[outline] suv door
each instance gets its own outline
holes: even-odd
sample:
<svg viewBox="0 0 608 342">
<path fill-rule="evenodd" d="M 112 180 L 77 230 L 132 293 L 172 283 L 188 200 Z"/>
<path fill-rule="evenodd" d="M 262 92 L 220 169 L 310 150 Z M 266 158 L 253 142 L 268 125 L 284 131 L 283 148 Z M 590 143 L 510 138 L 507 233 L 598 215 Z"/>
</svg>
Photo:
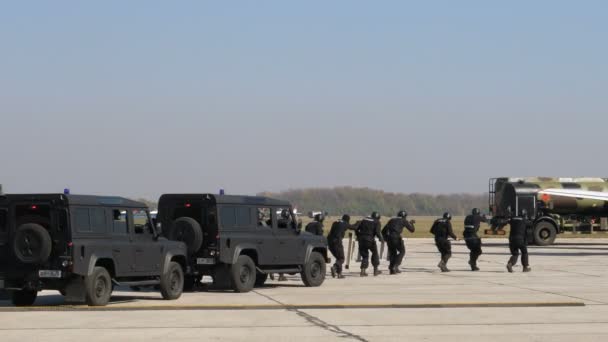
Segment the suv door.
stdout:
<svg viewBox="0 0 608 342">
<path fill-rule="evenodd" d="M 153 275 L 160 274 L 160 267 L 163 250 L 161 244 L 157 243 L 149 213 L 146 209 L 131 209 L 129 212 L 129 225 L 133 241 L 135 264 L 135 272 Z"/>
<path fill-rule="evenodd" d="M 291 214 L 291 219 L 287 222 L 282 222 L 275 218 L 273 228 L 278 244 L 278 256 L 276 264 L 281 265 L 298 265 L 303 263 L 304 257 L 305 240 L 301 238 L 299 233 L 296 228 L 296 220 L 295 215 Z M 279 213 L 285 209 L 292 213 L 292 208 L 275 208 L 274 212 Z M 278 218 L 279 215 L 273 215 Z"/>
<path fill-rule="evenodd" d="M 127 209 L 117 208 L 112 208 L 109 210 L 110 214 L 110 233 L 112 237 L 112 254 L 115 264 L 117 276 L 126 276 L 132 273 L 135 266 L 134 261 L 134 251 L 128 223 Z"/>
</svg>

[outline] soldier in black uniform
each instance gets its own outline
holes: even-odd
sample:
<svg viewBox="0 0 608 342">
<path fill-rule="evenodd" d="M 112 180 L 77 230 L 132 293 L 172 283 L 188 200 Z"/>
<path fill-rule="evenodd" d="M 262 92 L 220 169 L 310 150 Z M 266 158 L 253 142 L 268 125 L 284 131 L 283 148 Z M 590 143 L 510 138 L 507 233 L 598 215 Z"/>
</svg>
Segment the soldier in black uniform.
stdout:
<svg viewBox="0 0 608 342">
<path fill-rule="evenodd" d="M 343 279 L 344 277 L 342 273 L 342 266 L 345 261 L 345 256 L 344 252 L 343 241 L 346 231 L 350 229 L 354 229 L 352 225 L 350 225 L 350 216 L 345 214 L 340 221 L 339 219 L 333 223 L 330 231 L 327 238 L 328 242 L 328 246 L 330 251 L 336 260 L 335 264 L 331 268 L 331 273 L 333 278 Z"/>
<path fill-rule="evenodd" d="M 384 242 L 381 232 L 380 223 L 380 216 L 377 212 L 373 212 L 370 217 L 363 219 L 359 224 L 356 230 L 356 233 L 359 246 L 359 252 L 362 258 L 361 265 L 361 270 L 360 277 L 367 277 L 366 269 L 369 267 L 369 252 L 372 252 L 371 261 L 374 268 L 374 277 L 382 273 L 378 268 L 380 261 L 377 246 L 375 240 L 376 236 L 381 242 Z"/>
<path fill-rule="evenodd" d="M 488 222 L 486 217 L 481 215 L 479 208 L 473 208 L 471 215 L 466 216 L 464 223 L 464 232 L 463 236 L 467 246 L 470 251 L 470 257 L 469 264 L 472 271 L 479 271 L 479 268 L 477 266 L 477 261 L 478 257 L 482 254 L 482 242 L 478 235 L 479 230 L 481 222 Z"/>
<path fill-rule="evenodd" d="M 530 272 L 529 261 L 528 257 L 526 232 L 530 222 L 527 215 L 527 211 L 523 209 L 520 216 L 515 216 L 509 219 L 510 226 L 509 243 L 509 247 L 512 255 L 508 262 L 507 266 L 508 272 L 513 272 L 513 266 L 516 265 L 520 250 L 521 252 L 521 260 L 523 267 L 523 272 Z"/>
<path fill-rule="evenodd" d="M 414 226 L 415 221 L 407 221 L 407 211 L 402 210 L 398 213 L 396 218 L 392 218 L 385 226 L 382 231 L 382 234 L 387 244 L 390 262 L 389 267 L 389 271 L 391 275 L 401 273 L 399 268 L 405 255 L 405 245 L 402 236 L 403 229 L 406 228 L 412 233 L 416 230 Z"/>
<path fill-rule="evenodd" d="M 323 227 L 324 215 L 321 213 L 314 215 L 314 221 L 310 222 L 306 227 L 305 230 L 310 233 L 321 236 L 323 235 L 323 231 L 324 225 Z"/>
<path fill-rule="evenodd" d="M 454 233 L 452 227 L 451 221 L 452 215 L 446 212 L 441 219 L 436 220 L 433 225 L 430 231 L 434 236 L 436 245 L 438 249 L 441 254 L 441 260 L 438 266 L 442 272 L 448 272 L 450 271 L 447 267 L 448 260 L 451 258 L 451 243 L 448 238 L 450 237 L 457 241 L 458 239 Z"/>
</svg>

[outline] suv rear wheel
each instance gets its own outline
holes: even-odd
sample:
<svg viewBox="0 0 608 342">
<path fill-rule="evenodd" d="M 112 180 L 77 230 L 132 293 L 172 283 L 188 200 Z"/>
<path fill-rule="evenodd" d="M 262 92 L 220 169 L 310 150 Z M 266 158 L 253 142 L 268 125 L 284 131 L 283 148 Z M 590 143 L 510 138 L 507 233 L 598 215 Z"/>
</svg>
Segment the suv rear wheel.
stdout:
<svg viewBox="0 0 608 342">
<path fill-rule="evenodd" d="M 173 300 L 178 299 L 181 295 L 183 291 L 184 287 L 184 275 L 183 270 L 180 264 L 176 262 L 170 262 L 167 272 L 161 276 L 160 289 L 163 298 L 167 300 Z"/>
<path fill-rule="evenodd" d="M 256 269 L 255 264 L 250 257 L 245 255 L 238 256 L 238 258 L 236 263 L 231 266 L 230 270 L 230 274 L 232 282 L 233 288 L 236 292 L 248 292 L 252 290 L 255 284 L 256 280 Z"/>
<path fill-rule="evenodd" d="M 200 225 L 195 219 L 188 217 L 180 217 L 173 222 L 170 232 L 169 236 L 171 240 L 184 242 L 186 244 L 188 253 L 193 254 L 197 252 L 202 245 L 203 241 L 203 234 L 202 229 Z"/>
<path fill-rule="evenodd" d="M 93 271 L 92 274 L 85 277 L 85 295 L 87 304 L 91 306 L 103 306 L 107 305 L 111 297 L 112 289 L 112 283 L 110 275 L 107 270 L 103 267 L 96 266 Z"/>
<path fill-rule="evenodd" d="M 326 265 L 324 257 L 320 253 L 316 252 L 312 252 L 308 261 L 304 266 L 301 275 L 303 282 L 307 287 L 318 287 L 323 283 L 325 279 L 326 269 Z"/>
<path fill-rule="evenodd" d="M 46 262 L 49 258 L 51 253 L 52 245 L 50 234 L 42 225 L 34 223 L 26 223 L 19 226 L 15 232 L 13 243 L 13 251 L 17 259 L 21 262 L 27 264 L 40 264 Z"/>
<path fill-rule="evenodd" d="M 33 305 L 37 297 L 37 291 L 33 290 L 19 290 L 21 291 L 17 291 L 13 292 L 12 297 L 12 303 L 16 306 L 29 306 Z"/>
</svg>

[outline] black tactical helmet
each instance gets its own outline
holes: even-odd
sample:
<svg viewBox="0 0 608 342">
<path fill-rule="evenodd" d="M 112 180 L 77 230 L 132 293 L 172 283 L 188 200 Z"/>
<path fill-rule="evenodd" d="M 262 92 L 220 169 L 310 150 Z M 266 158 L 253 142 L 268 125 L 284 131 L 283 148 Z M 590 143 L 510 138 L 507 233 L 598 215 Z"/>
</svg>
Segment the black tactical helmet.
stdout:
<svg viewBox="0 0 608 342">
<path fill-rule="evenodd" d="M 350 221 L 350 216 L 346 214 L 345 213 L 342 217 L 342 221 L 346 222 L 347 223 L 351 222 Z"/>
<path fill-rule="evenodd" d="M 290 217 L 290 215 L 289 210 L 285 209 L 284 208 L 281 212 L 281 217 L 285 219 L 291 218 Z"/>
<path fill-rule="evenodd" d="M 405 210 L 402 210 L 398 212 L 397 217 L 404 218 L 405 218 L 409 215 L 408 214 Z"/>
<path fill-rule="evenodd" d="M 318 222 L 323 222 L 325 217 L 323 213 L 319 213 L 314 216 L 314 220 Z"/>
<path fill-rule="evenodd" d="M 452 219 L 452 215 L 448 212 L 446 212 L 443 214 L 443 218 L 447 220 L 451 220 Z"/>
<path fill-rule="evenodd" d="M 379 213 L 375 211 L 373 212 L 372 213 L 370 217 L 375 220 L 379 220 L 381 217 Z"/>
<path fill-rule="evenodd" d="M 480 215 L 481 213 L 479 209 L 478 208 L 474 208 L 472 211 L 472 214 L 475 215 Z"/>
</svg>

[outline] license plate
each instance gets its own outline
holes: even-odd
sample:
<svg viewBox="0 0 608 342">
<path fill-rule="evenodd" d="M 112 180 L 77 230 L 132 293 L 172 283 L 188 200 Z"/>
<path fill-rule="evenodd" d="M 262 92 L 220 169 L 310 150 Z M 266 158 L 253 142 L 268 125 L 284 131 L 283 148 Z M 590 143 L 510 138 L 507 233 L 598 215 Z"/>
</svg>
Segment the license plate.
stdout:
<svg viewBox="0 0 608 342">
<path fill-rule="evenodd" d="M 39 270 L 39 277 L 42 278 L 61 278 L 62 274 L 62 272 L 58 270 Z"/>
<path fill-rule="evenodd" d="M 197 264 L 200 265 L 211 265 L 215 264 L 215 259 L 213 258 L 197 258 Z"/>
</svg>

